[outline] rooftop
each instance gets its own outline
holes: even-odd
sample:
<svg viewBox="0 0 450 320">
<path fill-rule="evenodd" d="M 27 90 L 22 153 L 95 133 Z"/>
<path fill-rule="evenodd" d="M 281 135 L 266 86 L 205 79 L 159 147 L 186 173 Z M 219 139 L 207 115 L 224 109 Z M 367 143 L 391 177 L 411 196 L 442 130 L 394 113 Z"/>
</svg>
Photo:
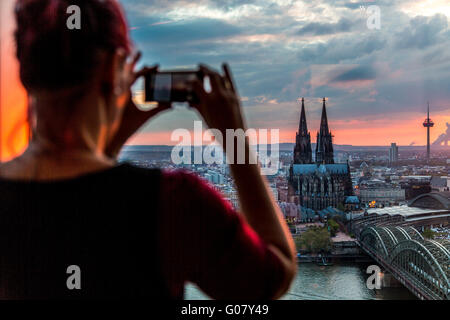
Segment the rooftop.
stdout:
<svg viewBox="0 0 450 320">
<path fill-rule="evenodd" d="M 347 196 L 345 199 L 345 203 L 348 204 L 359 204 L 360 202 L 359 198 L 356 196 Z"/>
<path fill-rule="evenodd" d="M 312 174 L 316 172 L 321 173 L 340 174 L 344 174 L 348 173 L 348 165 L 345 163 L 341 163 L 337 164 L 294 164 L 293 167 L 293 171 L 294 175 L 303 174 Z"/>
<path fill-rule="evenodd" d="M 431 184 L 432 186 L 441 187 L 447 187 L 447 177 L 443 178 L 444 177 L 433 177 L 431 180 Z"/>
<path fill-rule="evenodd" d="M 392 206 L 394 207 L 376 208 L 372 208 L 367 210 L 368 214 L 375 213 L 381 215 L 387 214 L 390 215 L 400 215 L 406 218 L 418 215 L 429 215 L 435 213 L 447 213 L 449 210 L 441 209 L 428 209 L 415 207 L 403 206 Z"/>
</svg>

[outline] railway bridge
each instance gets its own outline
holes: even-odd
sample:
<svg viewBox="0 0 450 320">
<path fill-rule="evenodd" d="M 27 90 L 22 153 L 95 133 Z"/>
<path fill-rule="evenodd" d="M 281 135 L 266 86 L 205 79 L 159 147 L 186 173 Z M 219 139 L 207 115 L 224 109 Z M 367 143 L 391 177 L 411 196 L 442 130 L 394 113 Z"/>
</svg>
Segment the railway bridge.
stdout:
<svg viewBox="0 0 450 320">
<path fill-rule="evenodd" d="M 375 260 L 385 269 L 420 299 L 443 300 L 450 300 L 450 241 L 446 240 L 426 240 L 414 227 L 408 226 L 367 226 L 358 234 L 358 238 L 361 248 Z"/>
</svg>

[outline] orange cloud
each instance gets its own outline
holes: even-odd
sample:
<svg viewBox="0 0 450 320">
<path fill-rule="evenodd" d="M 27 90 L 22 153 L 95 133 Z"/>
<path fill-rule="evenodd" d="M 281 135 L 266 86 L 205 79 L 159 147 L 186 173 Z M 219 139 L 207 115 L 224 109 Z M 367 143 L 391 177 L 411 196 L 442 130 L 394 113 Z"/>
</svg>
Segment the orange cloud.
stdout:
<svg viewBox="0 0 450 320">
<path fill-rule="evenodd" d="M 334 137 L 333 141 L 337 144 L 349 144 L 358 146 L 383 145 L 389 145 L 392 141 L 400 145 L 408 145 L 414 142 L 418 145 L 426 145 L 426 130 L 422 126 L 424 116 L 402 120 L 394 120 L 384 119 L 361 121 L 363 120 L 341 121 L 330 121 L 330 128 Z M 435 122 L 435 127 L 431 129 L 431 141 L 433 141 L 442 133 L 446 130 L 445 122 L 450 122 L 450 116 L 436 116 L 432 118 Z M 295 136 L 295 132 L 290 132 L 292 139 L 287 139 L 286 142 L 294 142 Z M 315 142 L 316 136 L 316 131 L 311 131 L 312 141 Z M 284 134 L 287 138 L 288 133 Z"/>
</svg>

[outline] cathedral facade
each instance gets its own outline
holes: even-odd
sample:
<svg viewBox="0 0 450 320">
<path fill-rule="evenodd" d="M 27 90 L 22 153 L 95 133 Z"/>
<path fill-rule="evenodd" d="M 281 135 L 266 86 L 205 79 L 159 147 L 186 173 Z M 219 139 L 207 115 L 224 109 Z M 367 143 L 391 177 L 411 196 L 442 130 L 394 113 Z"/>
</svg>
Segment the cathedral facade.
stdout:
<svg viewBox="0 0 450 320">
<path fill-rule="evenodd" d="M 315 151 L 315 158 L 313 162 L 311 139 L 307 127 L 304 99 L 302 99 L 302 103 L 299 127 L 296 137 L 296 143 L 294 149 L 294 156 L 293 163 L 290 168 L 289 179 L 289 194 L 291 201 L 305 208 L 316 210 L 321 210 L 330 207 L 336 207 L 344 202 L 346 197 L 353 195 L 353 191 L 350 173 L 350 169 L 348 163 L 334 163 L 334 154 L 332 140 L 332 132 L 329 130 L 326 109 L 326 103 L 324 97 L 320 127 L 317 137 Z"/>
</svg>

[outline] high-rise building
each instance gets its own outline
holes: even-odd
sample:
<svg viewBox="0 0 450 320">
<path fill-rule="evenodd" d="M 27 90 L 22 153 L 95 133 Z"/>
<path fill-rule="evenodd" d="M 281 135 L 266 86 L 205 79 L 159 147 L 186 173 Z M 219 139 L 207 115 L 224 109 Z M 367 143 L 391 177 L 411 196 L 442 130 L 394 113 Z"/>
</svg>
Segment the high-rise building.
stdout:
<svg viewBox="0 0 450 320">
<path fill-rule="evenodd" d="M 397 147 L 396 143 L 391 143 L 391 146 L 389 150 L 389 163 L 392 164 L 397 162 L 398 160 L 398 145 Z"/>
<path fill-rule="evenodd" d="M 289 177 L 289 183 L 288 200 L 309 209 L 317 210 L 321 210 L 330 206 L 335 207 L 340 203 L 342 204 L 345 198 L 353 194 L 352 182 L 348 163 L 334 163 L 334 157 L 331 132 L 329 131 L 326 110 L 325 99 L 324 97 L 320 129 L 317 135 L 316 152 L 315 164 L 311 158 L 311 148 L 310 135 L 307 129 L 304 100 L 302 98 L 302 106 L 299 127 L 299 131 L 296 136 L 296 144 L 294 150 L 294 161 L 290 168 Z"/>
</svg>

